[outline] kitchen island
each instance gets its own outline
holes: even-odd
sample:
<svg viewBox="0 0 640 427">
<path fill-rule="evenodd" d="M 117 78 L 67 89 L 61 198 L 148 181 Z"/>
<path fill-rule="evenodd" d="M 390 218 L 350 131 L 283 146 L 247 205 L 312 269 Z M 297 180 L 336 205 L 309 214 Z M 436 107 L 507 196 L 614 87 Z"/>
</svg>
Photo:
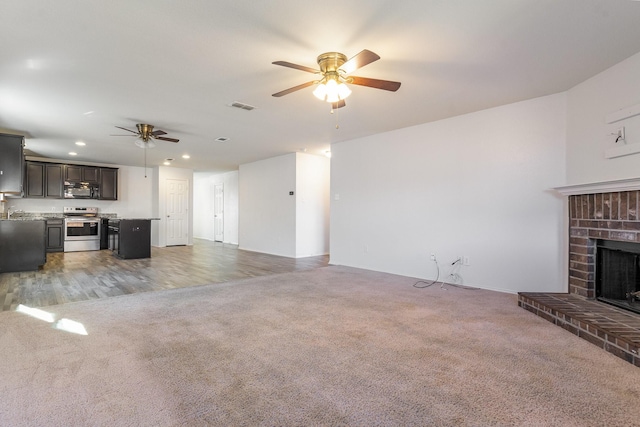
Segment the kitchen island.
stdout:
<svg viewBox="0 0 640 427">
<path fill-rule="evenodd" d="M 38 268 L 46 263 L 46 219 L 2 219 L 0 222 L 0 273 L 10 272 L 31 271 L 38 270 Z"/>
<path fill-rule="evenodd" d="M 117 258 L 128 259 L 151 258 L 151 220 L 159 220 L 159 218 L 110 218 L 108 223 L 109 241 L 109 247 Z"/>
</svg>

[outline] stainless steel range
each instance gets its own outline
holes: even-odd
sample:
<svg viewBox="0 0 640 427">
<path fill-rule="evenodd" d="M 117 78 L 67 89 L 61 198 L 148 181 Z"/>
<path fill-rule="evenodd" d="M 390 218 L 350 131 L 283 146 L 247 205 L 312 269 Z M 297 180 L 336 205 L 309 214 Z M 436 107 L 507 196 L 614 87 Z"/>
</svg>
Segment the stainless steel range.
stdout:
<svg viewBox="0 0 640 427">
<path fill-rule="evenodd" d="M 98 207 L 63 207 L 63 213 L 65 217 L 64 222 L 64 252 L 100 250 L 100 246 L 101 220 L 97 217 L 98 211 Z"/>
</svg>

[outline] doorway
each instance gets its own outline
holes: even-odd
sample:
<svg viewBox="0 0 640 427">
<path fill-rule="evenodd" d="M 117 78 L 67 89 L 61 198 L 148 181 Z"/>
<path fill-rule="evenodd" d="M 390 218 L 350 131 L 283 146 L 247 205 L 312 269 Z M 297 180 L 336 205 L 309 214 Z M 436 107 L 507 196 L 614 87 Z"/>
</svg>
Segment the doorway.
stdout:
<svg viewBox="0 0 640 427">
<path fill-rule="evenodd" d="M 224 242 L 224 184 L 215 184 L 214 187 L 214 241 Z"/>
<path fill-rule="evenodd" d="M 187 245 L 188 241 L 189 220 L 188 211 L 188 180 L 172 179 L 166 179 L 166 221 L 167 225 L 166 232 L 166 246 L 170 246 Z"/>
</svg>

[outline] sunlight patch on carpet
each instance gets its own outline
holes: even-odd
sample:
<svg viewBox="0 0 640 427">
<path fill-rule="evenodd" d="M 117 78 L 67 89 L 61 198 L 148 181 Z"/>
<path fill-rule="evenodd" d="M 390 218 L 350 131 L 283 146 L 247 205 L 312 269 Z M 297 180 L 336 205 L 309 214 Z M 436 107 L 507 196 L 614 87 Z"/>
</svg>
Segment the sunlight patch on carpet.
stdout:
<svg viewBox="0 0 640 427">
<path fill-rule="evenodd" d="M 56 323 L 54 314 L 40 309 L 29 307 L 21 304 L 17 306 L 16 311 L 30 316 L 48 323 L 54 323 L 53 326 L 54 329 L 60 330 L 81 335 L 89 335 L 82 323 L 64 318 L 60 319 Z"/>
</svg>

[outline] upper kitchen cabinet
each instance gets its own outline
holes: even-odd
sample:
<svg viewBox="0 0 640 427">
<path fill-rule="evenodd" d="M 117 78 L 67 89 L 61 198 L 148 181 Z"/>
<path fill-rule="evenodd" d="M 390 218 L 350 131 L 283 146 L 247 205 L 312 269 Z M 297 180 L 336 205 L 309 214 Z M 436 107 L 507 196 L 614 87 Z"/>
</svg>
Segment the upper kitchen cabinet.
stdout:
<svg viewBox="0 0 640 427">
<path fill-rule="evenodd" d="M 23 176 L 24 158 L 23 153 L 24 137 L 20 135 L 0 134 L 0 193 L 11 194 L 22 196 L 23 187 Z"/>
<path fill-rule="evenodd" d="M 65 173 L 65 181 L 72 182 L 76 182 L 99 183 L 99 168 L 92 166 L 70 165 L 66 165 L 64 175 Z"/>
<path fill-rule="evenodd" d="M 118 169 L 112 168 L 100 168 L 100 186 L 99 184 L 100 192 L 100 199 L 105 200 L 117 200 L 118 196 L 117 192 L 118 186 Z"/>
<path fill-rule="evenodd" d="M 63 178 L 64 164 L 46 163 L 26 161 L 26 197 L 41 198 L 63 198 Z"/>
</svg>

